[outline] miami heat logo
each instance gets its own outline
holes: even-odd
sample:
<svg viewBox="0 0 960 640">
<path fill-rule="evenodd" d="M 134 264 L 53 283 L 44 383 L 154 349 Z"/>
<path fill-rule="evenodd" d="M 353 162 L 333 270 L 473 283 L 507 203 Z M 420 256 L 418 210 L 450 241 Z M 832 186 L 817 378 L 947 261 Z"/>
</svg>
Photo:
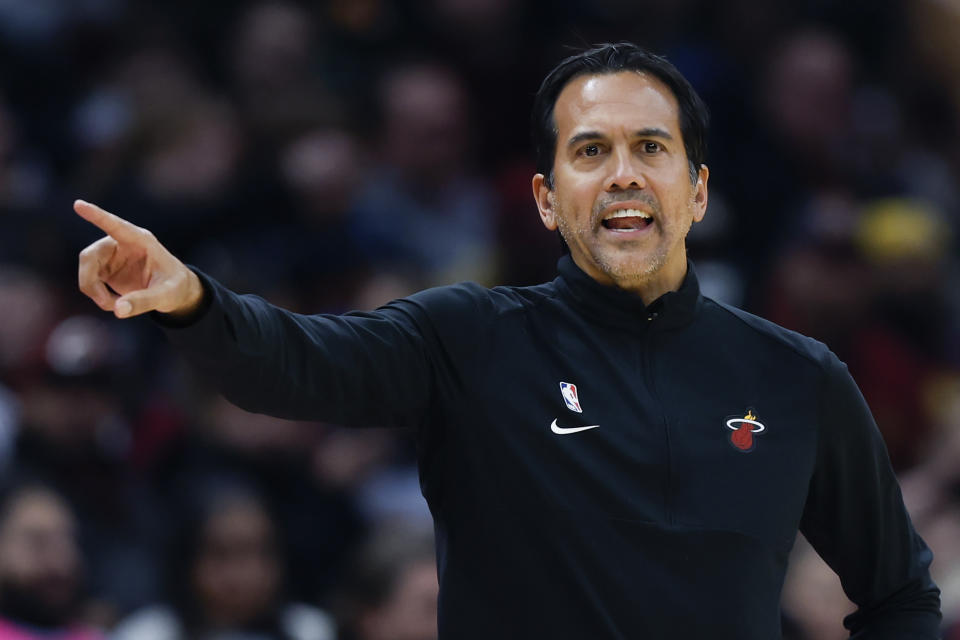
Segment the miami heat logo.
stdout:
<svg viewBox="0 0 960 640">
<path fill-rule="evenodd" d="M 756 435 L 766 430 L 765 425 L 759 422 L 752 408 L 743 416 L 732 416 L 726 420 L 726 427 L 731 430 L 729 437 L 730 444 L 739 451 L 746 453 L 751 452 L 756 446 Z"/>
</svg>

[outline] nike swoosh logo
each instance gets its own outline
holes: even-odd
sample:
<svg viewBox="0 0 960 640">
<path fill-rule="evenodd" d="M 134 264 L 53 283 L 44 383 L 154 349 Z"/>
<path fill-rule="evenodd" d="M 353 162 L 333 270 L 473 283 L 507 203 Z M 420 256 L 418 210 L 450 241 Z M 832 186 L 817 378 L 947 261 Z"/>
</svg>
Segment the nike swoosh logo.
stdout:
<svg viewBox="0 0 960 640">
<path fill-rule="evenodd" d="M 551 430 L 553 433 L 562 435 L 575 433 L 599 427 L 601 425 L 593 425 L 569 428 L 564 428 L 557 425 L 557 419 L 554 419 L 551 425 Z"/>
</svg>

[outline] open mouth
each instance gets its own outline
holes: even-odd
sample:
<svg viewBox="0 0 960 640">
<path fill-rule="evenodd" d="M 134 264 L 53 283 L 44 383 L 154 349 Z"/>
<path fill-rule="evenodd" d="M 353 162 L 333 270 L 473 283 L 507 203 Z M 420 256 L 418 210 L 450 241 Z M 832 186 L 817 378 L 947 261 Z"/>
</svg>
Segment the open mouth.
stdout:
<svg viewBox="0 0 960 640">
<path fill-rule="evenodd" d="M 638 209 L 623 209 L 614 212 L 602 220 L 601 224 L 606 228 L 610 230 L 622 232 L 636 231 L 648 227 L 653 223 L 653 219 L 651 215 Z"/>
</svg>

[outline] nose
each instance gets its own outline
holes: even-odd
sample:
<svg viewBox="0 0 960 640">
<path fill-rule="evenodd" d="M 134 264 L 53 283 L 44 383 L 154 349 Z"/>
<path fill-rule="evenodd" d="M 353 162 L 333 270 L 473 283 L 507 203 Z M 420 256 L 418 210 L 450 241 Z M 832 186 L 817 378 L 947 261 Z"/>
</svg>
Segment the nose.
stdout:
<svg viewBox="0 0 960 640">
<path fill-rule="evenodd" d="M 617 191 L 646 188 L 646 181 L 642 169 L 641 163 L 629 149 L 619 148 L 611 156 L 611 170 L 605 181 L 604 187 L 608 191 Z"/>
</svg>

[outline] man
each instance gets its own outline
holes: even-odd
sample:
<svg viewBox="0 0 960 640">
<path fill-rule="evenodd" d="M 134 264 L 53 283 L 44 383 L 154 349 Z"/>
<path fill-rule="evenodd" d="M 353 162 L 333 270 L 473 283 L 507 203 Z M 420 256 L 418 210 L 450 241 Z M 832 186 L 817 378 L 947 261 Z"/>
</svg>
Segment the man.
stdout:
<svg viewBox="0 0 960 640">
<path fill-rule="evenodd" d="M 911 527 L 875 423 L 845 368 L 824 345 L 703 297 L 685 254 L 684 236 L 706 211 L 708 171 L 704 163 L 706 108 L 673 65 L 630 44 L 603 45 L 563 61 L 543 82 L 535 106 L 539 173 L 532 178 L 534 195 L 545 227 L 559 230 L 569 248 L 554 281 L 534 287 L 485 289 L 471 283 L 428 290 L 369 313 L 307 317 L 280 310 L 255 297 L 237 296 L 176 260 L 149 233 L 82 201 L 75 210 L 109 234 L 81 253 L 80 287 L 104 309 L 125 317 L 156 310 L 170 337 L 233 401 L 250 410 L 343 423 L 411 426 L 419 431 L 421 484 L 435 519 L 440 583 L 440 638 L 717 638 L 766 640 L 779 637 L 779 596 L 790 550 L 798 527 L 836 571 L 859 610 L 844 622 L 857 638 L 936 638 L 940 596 L 927 571 L 932 555 Z"/>
<path fill-rule="evenodd" d="M 80 554 L 75 536 L 73 516 L 61 496 L 39 485 L 26 485 L 10 490 L 0 507 L 0 640 L 28 640 L 32 638 L 59 638 L 63 640 L 95 640 L 101 637 L 98 633 L 82 629 L 74 624 L 79 600 Z"/>
</svg>

